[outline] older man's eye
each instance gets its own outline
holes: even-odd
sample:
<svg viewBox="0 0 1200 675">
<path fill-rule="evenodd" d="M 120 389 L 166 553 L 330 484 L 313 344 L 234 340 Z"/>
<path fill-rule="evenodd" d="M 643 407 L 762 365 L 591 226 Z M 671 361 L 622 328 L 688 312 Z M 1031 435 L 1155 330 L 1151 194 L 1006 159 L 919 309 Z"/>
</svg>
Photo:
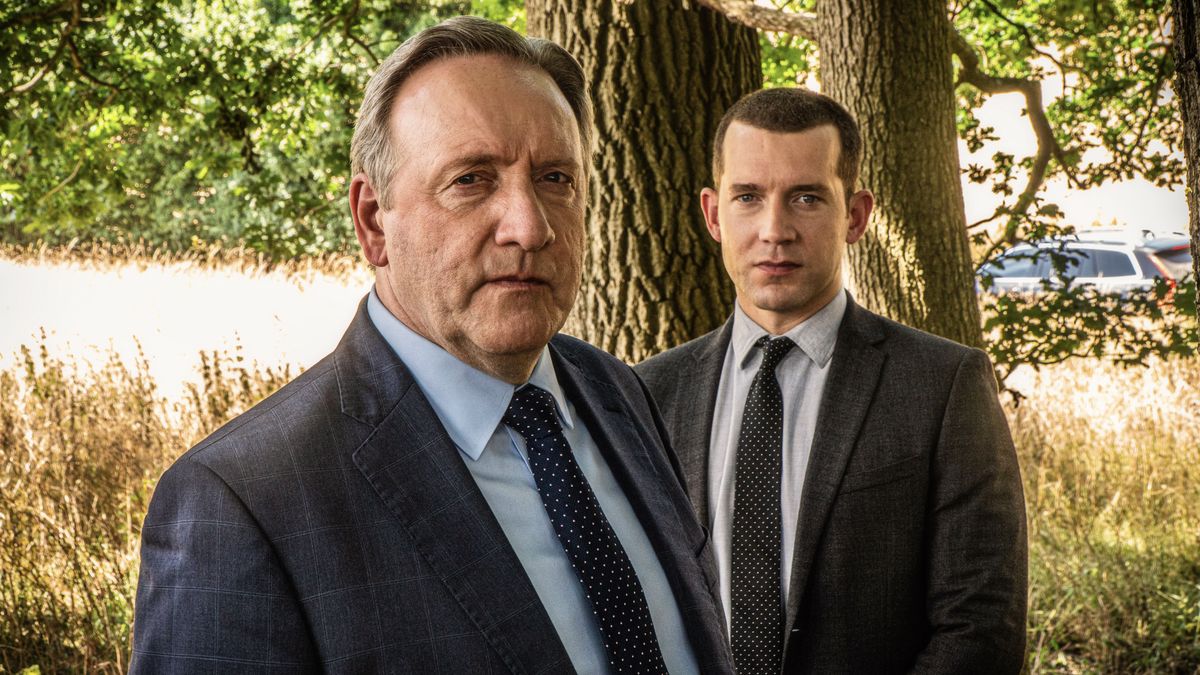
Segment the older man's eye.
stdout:
<svg viewBox="0 0 1200 675">
<path fill-rule="evenodd" d="M 574 182 L 571 176 L 563 172 L 555 171 L 547 174 L 542 178 L 545 180 L 554 183 L 567 184 L 571 184 Z"/>
<path fill-rule="evenodd" d="M 465 174 L 455 179 L 454 182 L 457 185 L 472 185 L 478 183 L 480 180 L 480 175 L 472 173 L 470 174 Z"/>
</svg>

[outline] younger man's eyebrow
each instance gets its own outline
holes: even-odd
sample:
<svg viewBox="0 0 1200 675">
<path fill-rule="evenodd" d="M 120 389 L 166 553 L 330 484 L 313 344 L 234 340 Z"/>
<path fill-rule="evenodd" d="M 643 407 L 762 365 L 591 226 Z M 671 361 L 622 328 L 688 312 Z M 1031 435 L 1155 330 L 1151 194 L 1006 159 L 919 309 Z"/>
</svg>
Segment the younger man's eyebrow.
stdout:
<svg viewBox="0 0 1200 675">
<path fill-rule="evenodd" d="M 755 192 L 760 191 L 760 187 L 758 184 L 750 183 L 734 183 L 729 187 L 732 191 L 737 193 L 748 192 Z"/>
<path fill-rule="evenodd" d="M 802 193 L 813 193 L 824 196 L 828 195 L 831 191 L 826 184 L 799 184 L 791 186 L 788 191 L 789 194 Z"/>
</svg>

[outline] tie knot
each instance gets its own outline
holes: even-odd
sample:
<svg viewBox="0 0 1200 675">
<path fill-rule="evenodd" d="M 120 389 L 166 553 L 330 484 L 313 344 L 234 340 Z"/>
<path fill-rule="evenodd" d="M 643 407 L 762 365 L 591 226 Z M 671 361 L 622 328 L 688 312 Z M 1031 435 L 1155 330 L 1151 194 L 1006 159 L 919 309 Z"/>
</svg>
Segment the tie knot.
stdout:
<svg viewBox="0 0 1200 675">
<path fill-rule="evenodd" d="M 772 339 L 768 336 L 763 336 L 756 343 L 763 353 L 763 359 L 760 369 L 773 373 L 776 367 L 779 363 L 795 345 L 793 341 L 786 337 L 780 337 Z"/>
<path fill-rule="evenodd" d="M 553 398 L 549 392 L 532 385 L 526 385 L 515 392 L 503 418 L 502 422 L 517 432 L 528 441 L 532 438 L 540 438 L 551 433 L 561 431 Z"/>
</svg>

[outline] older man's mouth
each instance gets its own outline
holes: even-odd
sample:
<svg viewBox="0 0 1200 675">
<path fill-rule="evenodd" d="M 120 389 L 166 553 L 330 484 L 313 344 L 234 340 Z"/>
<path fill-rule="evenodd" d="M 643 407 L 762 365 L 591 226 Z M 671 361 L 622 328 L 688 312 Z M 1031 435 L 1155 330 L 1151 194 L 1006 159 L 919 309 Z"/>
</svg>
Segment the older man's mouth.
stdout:
<svg viewBox="0 0 1200 675">
<path fill-rule="evenodd" d="M 523 290 L 541 288 L 548 288 L 550 285 L 548 281 L 539 277 L 531 275 L 507 275 L 488 279 L 487 284 L 504 289 Z"/>
</svg>

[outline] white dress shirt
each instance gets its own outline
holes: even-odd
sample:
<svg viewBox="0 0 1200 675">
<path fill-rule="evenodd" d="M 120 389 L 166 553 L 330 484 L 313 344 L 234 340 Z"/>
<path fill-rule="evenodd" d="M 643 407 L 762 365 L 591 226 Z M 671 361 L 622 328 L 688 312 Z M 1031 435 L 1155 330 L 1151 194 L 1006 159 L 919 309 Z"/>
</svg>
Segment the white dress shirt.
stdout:
<svg viewBox="0 0 1200 675">
<path fill-rule="evenodd" d="M 782 537 L 781 566 L 782 603 L 786 601 L 789 590 L 794 545 L 803 484 L 821 400 L 839 328 L 847 303 L 845 292 L 840 292 L 826 306 L 784 334 L 796 344 L 777 366 L 775 373 L 783 398 L 783 422 L 781 512 Z M 710 453 L 708 466 L 709 524 L 719 571 L 721 592 L 728 627 L 731 619 L 731 559 L 736 457 L 743 411 L 752 381 L 763 357 L 754 343 L 768 332 L 757 324 L 735 303 L 731 341 L 727 349 L 717 394 L 710 440 Z"/>
<path fill-rule="evenodd" d="M 601 674 L 610 672 L 601 634 L 590 604 L 547 515 L 529 465 L 524 439 L 501 422 L 517 387 L 467 365 L 407 327 L 384 307 L 372 288 L 367 304 L 368 314 L 384 338 L 405 363 L 455 445 L 514 550 L 556 630 L 577 673 Z M 550 393 L 555 402 L 563 433 L 602 510 L 626 552 L 642 586 L 666 666 L 671 674 L 698 673 L 698 666 L 685 632 L 682 614 L 658 557 L 633 509 L 574 405 L 567 399 L 557 379 L 550 353 L 545 347 L 528 382 Z"/>
</svg>

